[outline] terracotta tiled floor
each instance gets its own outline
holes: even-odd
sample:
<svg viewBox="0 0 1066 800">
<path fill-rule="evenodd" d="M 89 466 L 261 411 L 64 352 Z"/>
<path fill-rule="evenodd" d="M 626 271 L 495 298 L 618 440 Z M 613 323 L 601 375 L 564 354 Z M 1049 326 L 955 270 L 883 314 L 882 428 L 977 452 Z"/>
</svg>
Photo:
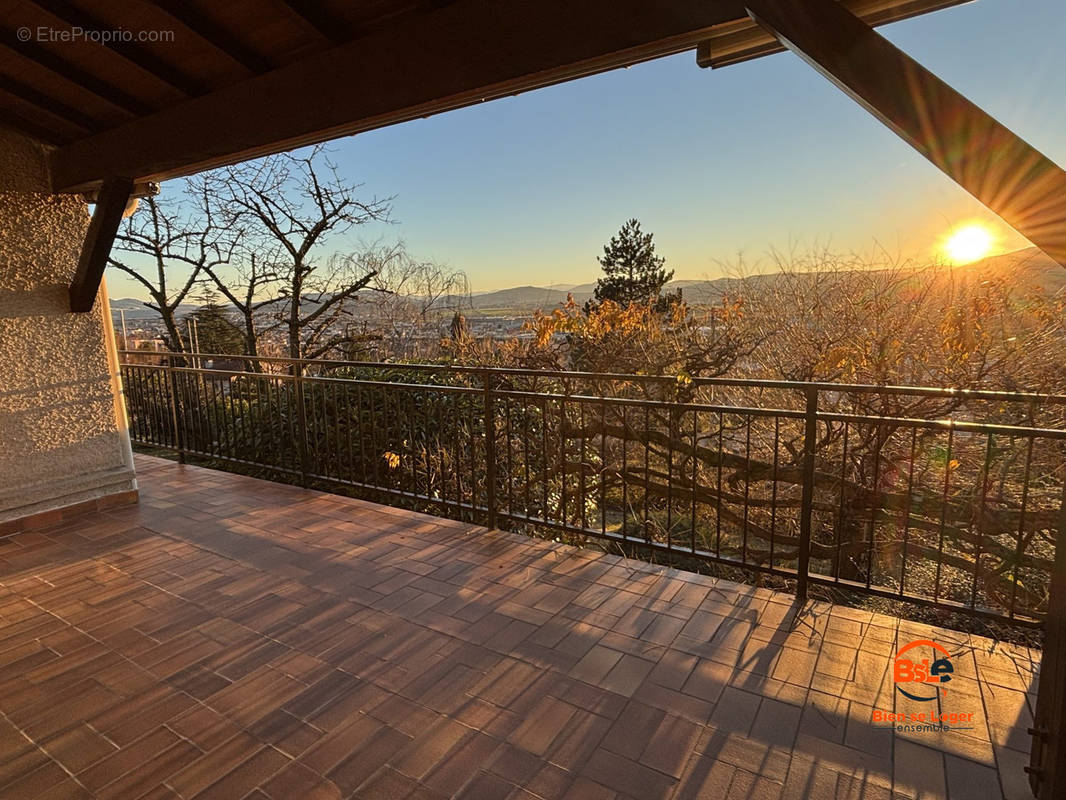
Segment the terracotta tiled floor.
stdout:
<svg viewBox="0 0 1066 800">
<path fill-rule="evenodd" d="M 983 640 L 838 607 L 813 605 L 796 615 L 785 595 L 318 493 L 139 457 L 141 503 L 0 540 L 0 796 L 15 798 L 399 798 L 765 798 L 1024 797 L 1033 654 Z M 873 707 L 905 711 L 891 683 L 890 656 L 898 643 L 931 637 L 953 650 L 956 673 L 942 710 L 974 713 L 971 731 L 901 734 L 872 723 Z"/>
</svg>

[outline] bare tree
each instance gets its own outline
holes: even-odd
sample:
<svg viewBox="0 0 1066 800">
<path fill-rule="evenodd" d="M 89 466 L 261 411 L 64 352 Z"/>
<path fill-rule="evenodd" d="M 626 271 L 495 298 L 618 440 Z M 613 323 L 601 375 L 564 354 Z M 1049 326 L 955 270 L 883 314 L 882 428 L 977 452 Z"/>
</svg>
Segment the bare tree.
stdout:
<svg viewBox="0 0 1066 800">
<path fill-rule="evenodd" d="M 210 263 L 203 265 L 204 280 L 213 285 L 235 310 L 242 325 L 245 355 L 258 356 L 260 336 L 271 329 L 262 325 L 260 311 L 273 302 L 273 294 L 280 280 L 275 265 L 277 248 L 272 252 L 261 252 L 256 249 L 260 244 L 250 247 L 238 213 L 228 205 L 219 204 L 219 199 L 226 196 L 225 186 L 221 185 L 225 177 L 224 172 L 214 171 L 187 179 L 188 194 L 196 199 L 197 205 L 202 214 L 210 219 L 218 219 L 220 225 L 230 232 L 234 244 L 225 263 Z M 257 362 L 252 362 L 253 368 L 258 368 Z"/>
<path fill-rule="evenodd" d="M 1057 313 L 1062 302 L 1039 296 L 1007 275 L 987 276 L 936 264 L 921 267 L 894 259 L 877 262 L 861 257 L 817 252 L 803 257 L 774 256 L 777 272 L 740 281 L 737 288 L 748 324 L 768 332 L 746 363 L 750 375 L 774 379 L 890 385 L 907 384 L 1007 390 L 1048 385 L 1064 326 Z M 913 407 L 869 409 L 885 413 L 946 414 L 958 401 L 945 406 L 924 401 Z"/>
<path fill-rule="evenodd" d="M 217 270 L 229 262 L 241 239 L 240 232 L 221 223 L 218 210 L 213 204 L 200 202 L 203 198 L 190 189 L 185 195 L 172 198 L 146 197 L 141 211 L 131 216 L 116 237 L 116 242 L 108 263 L 128 274 L 143 286 L 152 300 L 144 304 L 161 315 L 166 346 L 173 352 L 185 352 L 177 321 L 177 310 L 208 272 Z"/>
<path fill-rule="evenodd" d="M 275 303 L 275 298 L 268 292 L 277 285 L 279 279 L 271 258 L 252 252 L 245 257 L 234 261 L 232 272 L 237 280 L 211 265 L 204 270 L 208 278 L 236 311 L 242 324 L 245 355 L 259 356 L 259 338 L 279 326 L 277 320 L 263 324 L 261 311 Z M 257 362 L 252 361 L 252 366 L 257 369 Z"/>
<path fill-rule="evenodd" d="M 305 155 L 283 154 L 221 170 L 214 185 L 227 209 L 227 220 L 232 226 L 245 232 L 248 248 L 277 254 L 271 269 L 262 274 L 267 284 L 277 279 L 278 294 L 272 312 L 287 335 L 288 355 L 293 358 L 319 358 L 350 345 L 355 335 L 350 328 L 353 298 L 372 281 L 380 268 L 372 253 L 320 257 L 326 245 L 360 225 L 389 219 L 389 199 L 360 200 L 356 196 L 356 187 L 342 180 L 320 146 Z M 247 284 L 240 306 L 248 307 L 262 286 L 252 287 Z M 265 305 L 256 300 L 257 309 Z"/>
<path fill-rule="evenodd" d="M 368 329 L 377 332 L 384 354 L 391 357 L 407 357 L 431 355 L 420 344 L 432 343 L 433 348 L 440 348 L 440 324 L 469 302 L 469 286 L 465 272 L 433 261 L 420 261 L 410 256 L 400 244 L 392 247 L 376 248 L 379 267 L 369 287 L 373 292 L 360 299 L 367 305 Z"/>
</svg>

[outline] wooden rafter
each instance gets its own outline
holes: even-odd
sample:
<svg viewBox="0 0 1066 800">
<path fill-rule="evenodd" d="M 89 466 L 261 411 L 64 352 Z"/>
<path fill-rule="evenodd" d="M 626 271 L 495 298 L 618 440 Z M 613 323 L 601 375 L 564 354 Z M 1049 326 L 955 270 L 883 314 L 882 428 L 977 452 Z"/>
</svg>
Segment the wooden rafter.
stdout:
<svg viewBox="0 0 1066 800">
<path fill-rule="evenodd" d="M 209 89 L 206 85 L 158 57 L 149 50 L 136 42 L 116 39 L 99 44 L 120 56 L 128 62 L 187 95 L 193 96 L 205 93 Z M 105 30 L 113 27 L 103 20 L 64 0 L 32 0 L 33 4 L 44 10 L 72 27 L 87 30 Z"/>
<path fill-rule="evenodd" d="M 14 29 L 0 25 L 0 40 L 3 44 L 21 57 L 38 64 L 71 83 L 116 107 L 135 115 L 141 115 L 151 112 L 151 107 L 117 87 L 102 80 L 57 55 L 33 41 L 21 41 Z"/>
<path fill-rule="evenodd" d="M 330 42 L 335 45 L 340 44 L 352 37 L 346 25 L 315 0 L 281 0 L 282 4 L 296 17 L 308 27 Z"/>
<path fill-rule="evenodd" d="M 0 75 L 0 90 L 9 94 L 36 108 L 76 126 L 86 131 L 92 131 L 95 126 L 94 120 L 86 114 L 15 79 L 4 75 Z"/>
<path fill-rule="evenodd" d="M 3 124 L 10 128 L 30 137 L 52 145 L 60 145 L 69 139 L 52 128 L 43 126 L 37 122 L 12 109 L 3 109 Z"/>
<path fill-rule="evenodd" d="M 873 114 L 919 152 L 1058 263 L 1066 266 L 1066 171 L 874 31 L 871 27 L 834 0 L 745 0 L 750 16 L 785 45 Z"/>
<path fill-rule="evenodd" d="M 269 71 L 276 66 L 273 61 L 260 54 L 185 0 L 153 0 L 156 5 L 218 51 L 235 61 L 254 74 L 261 74 Z"/>
</svg>

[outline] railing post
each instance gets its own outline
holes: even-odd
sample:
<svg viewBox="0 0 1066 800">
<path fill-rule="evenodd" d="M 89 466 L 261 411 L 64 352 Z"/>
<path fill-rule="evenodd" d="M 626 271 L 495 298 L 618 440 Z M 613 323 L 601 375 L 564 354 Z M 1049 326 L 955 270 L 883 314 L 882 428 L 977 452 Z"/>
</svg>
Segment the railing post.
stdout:
<svg viewBox="0 0 1066 800">
<path fill-rule="evenodd" d="M 485 441 L 487 525 L 491 530 L 497 528 L 496 458 L 495 410 L 491 371 L 485 370 L 481 372 L 483 384 Z"/>
<path fill-rule="evenodd" d="M 301 479 L 304 488 L 308 488 L 308 457 L 307 438 L 309 433 L 308 429 L 306 407 L 303 391 L 303 361 L 294 361 L 292 367 L 293 382 L 297 411 L 297 420 L 296 445 L 299 455 Z"/>
<path fill-rule="evenodd" d="M 802 485 L 799 551 L 797 569 L 797 599 L 801 604 L 807 600 L 811 545 L 811 536 L 814 484 L 815 460 L 815 451 L 817 432 L 818 389 L 814 387 L 808 387 L 804 390 L 806 395 L 804 445 L 802 467 Z"/>
<path fill-rule="evenodd" d="M 1044 649 L 1039 673 L 1033 727 L 1028 731 L 1032 738 L 1029 765 L 1025 768 L 1029 778 L 1030 787 L 1035 797 L 1044 800 L 1060 797 L 1066 787 L 1066 738 L 1059 723 L 1066 714 L 1066 604 L 1066 506 L 1066 485 L 1064 485 L 1059 510 L 1055 552 L 1052 564 L 1047 609 L 1044 621 Z"/>
<path fill-rule="evenodd" d="M 177 378 L 174 369 L 172 356 L 167 355 L 166 360 L 166 370 L 168 377 L 169 396 L 171 416 L 174 435 L 174 442 L 180 464 L 186 464 L 184 440 L 179 420 L 177 401 Z"/>
</svg>

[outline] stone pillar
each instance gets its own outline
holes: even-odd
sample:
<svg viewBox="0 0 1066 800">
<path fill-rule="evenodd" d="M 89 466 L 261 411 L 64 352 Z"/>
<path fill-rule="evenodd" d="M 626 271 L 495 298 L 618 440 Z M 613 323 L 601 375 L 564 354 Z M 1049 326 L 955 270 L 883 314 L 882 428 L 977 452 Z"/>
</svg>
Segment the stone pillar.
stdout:
<svg viewBox="0 0 1066 800">
<path fill-rule="evenodd" d="M 73 513 L 137 499 L 130 442 L 122 402 L 115 344 L 105 290 L 101 289 L 91 313 L 70 313 L 68 292 L 89 220 L 87 204 L 78 196 L 50 194 L 44 148 L 28 138 L 0 127 L 0 535 L 56 522 Z"/>
</svg>

